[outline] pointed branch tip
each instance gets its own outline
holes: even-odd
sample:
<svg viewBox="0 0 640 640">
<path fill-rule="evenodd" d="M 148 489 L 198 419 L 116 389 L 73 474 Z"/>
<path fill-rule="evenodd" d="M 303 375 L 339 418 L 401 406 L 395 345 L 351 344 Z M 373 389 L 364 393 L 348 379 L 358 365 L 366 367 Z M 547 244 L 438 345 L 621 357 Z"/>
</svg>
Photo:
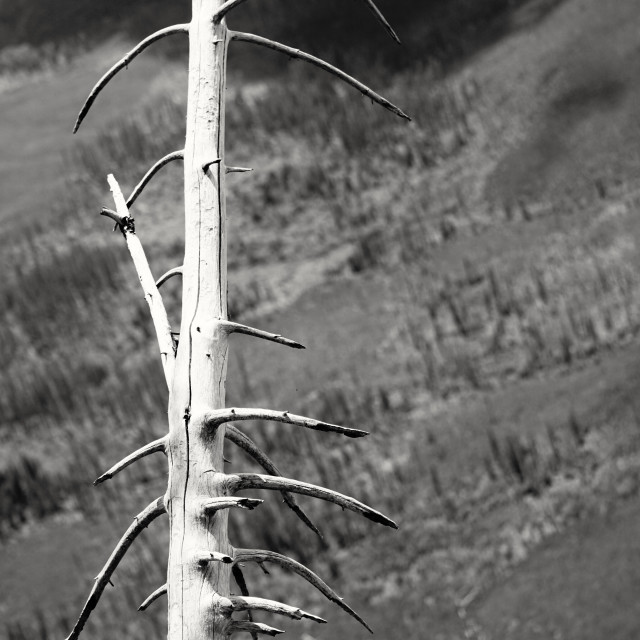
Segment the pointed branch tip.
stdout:
<svg viewBox="0 0 640 640">
<path fill-rule="evenodd" d="M 252 172 L 253 168 L 240 167 L 236 167 L 228 166 L 225 170 L 227 174 L 232 173 L 239 173 Z"/>
<path fill-rule="evenodd" d="M 344 509 L 353 511 L 374 522 L 398 530 L 397 524 L 392 520 L 383 514 L 356 499 L 326 488 L 311 484 L 287 478 L 268 476 L 250 473 L 239 473 L 227 476 L 228 486 L 234 491 L 249 489 L 283 490 L 316 498 L 339 505 Z"/>
<path fill-rule="evenodd" d="M 97 83 L 91 91 L 80 111 L 73 129 L 73 133 L 76 133 L 91 107 L 94 102 L 100 93 L 117 73 L 128 66 L 128 64 L 153 43 L 167 36 L 179 33 L 188 33 L 189 29 L 189 24 L 178 24 L 158 31 L 144 39 L 108 70 Z"/>
<path fill-rule="evenodd" d="M 376 18 L 395 41 L 400 44 L 400 40 L 394 30 L 376 5 L 373 0 L 364 0 L 364 1 L 373 13 Z M 245 2 L 247 0 L 228 0 L 216 12 L 213 17 L 213 21 L 219 21 L 230 11 Z"/>
<path fill-rule="evenodd" d="M 341 597 L 322 580 L 319 576 L 302 564 L 293 559 L 275 552 L 266 550 L 240 549 L 235 549 L 235 562 L 255 562 L 260 565 L 265 562 L 270 562 L 299 575 L 313 586 L 329 600 L 338 606 L 361 624 L 371 633 L 373 632 L 370 626 L 365 622 L 363 618 L 347 605 Z"/>
<path fill-rule="evenodd" d="M 147 597 L 143 603 L 138 607 L 138 611 L 144 611 L 154 602 L 162 596 L 167 594 L 167 584 L 164 584 Z"/>
<path fill-rule="evenodd" d="M 283 476 L 274 463 L 248 436 L 231 424 L 227 424 L 225 431 L 225 438 L 229 440 L 241 448 L 261 466 L 268 473 L 275 476 Z M 324 540 L 322 533 L 298 505 L 293 495 L 283 490 L 281 493 L 285 503 L 309 529 L 310 529 L 322 540 Z"/>
<path fill-rule="evenodd" d="M 322 618 L 309 613 L 297 607 L 292 606 L 279 602 L 267 599 L 242 596 L 244 597 L 232 597 L 230 598 L 234 611 L 254 611 L 259 610 L 286 616 L 293 619 L 298 620 L 305 618 L 325 625 L 327 621 Z"/>
<path fill-rule="evenodd" d="M 244 632 L 273 636 L 285 633 L 284 631 L 265 624 L 246 621 L 240 621 L 232 620 L 228 625 L 226 630 L 228 635 L 239 632 Z"/>
<path fill-rule="evenodd" d="M 230 31 L 231 39 L 234 40 L 256 44 L 288 55 L 294 58 L 298 58 L 318 67 L 331 74 L 353 87 L 372 100 L 386 109 L 398 116 L 409 121 L 412 119 L 396 106 L 368 87 L 343 71 L 321 59 L 300 50 L 254 34 L 232 31 Z"/>
<path fill-rule="evenodd" d="M 390 24 L 386 19 L 375 3 L 371 0 L 364 0 L 376 18 L 382 25 L 391 37 L 399 44 L 402 44 L 397 34 Z"/>
<path fill-rule="evenodd" d="M 94 481 L 94 487 L 108 480 L 133 463 L 148 455 L 158 452 L 165 452 L 168 440 L 166 436 L 144 446 L 123 459 L 116 464 Z"/>
<path fill-rule="evenodd" d="M 305 346 L 293 340 L 286 338 L 279 334 L 276 334 L 261 330 L 237 323 L 225 320 L 220 320 L 219 323 L 220 327 L 229 333 L 237 333 L 259 338 L 296 349 L 305 349 Z"/>
<path fill-rule="evenodd" d="M 273 421 L 324 432 L 334 432 L 352 438 L 358 438 L 370 435 L 365 431 L 344 427 L 320 421 L 286 412 L 255 408 L 225 408 L 227 409 L 214 410 L 207 413 L 205 419 L 206 426 L 215 427 L 220 424 L 235 421 L 245 421 L 254 420 Z"/>
<path fill-rule="evenodd" d="M 158 498 L 134 518 L 132 523 L 118 543 L 101 571 L 97 576 L 89 596 L 73 629 L 66 640 L 77 640 L 85 624 L 98 603 L 106 586 L 110 583 L 112 575 L 121 560 L 140 533 L 155 519 L 166 512 L 163 498 Z"/>
</svg>

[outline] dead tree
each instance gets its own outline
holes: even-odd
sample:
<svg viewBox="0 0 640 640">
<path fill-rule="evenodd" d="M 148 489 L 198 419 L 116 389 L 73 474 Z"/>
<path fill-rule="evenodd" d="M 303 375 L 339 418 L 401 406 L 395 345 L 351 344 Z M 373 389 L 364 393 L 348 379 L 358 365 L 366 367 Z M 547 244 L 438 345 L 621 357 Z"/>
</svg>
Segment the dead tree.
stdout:
<svg viewBox="0 0 640 640">
<path fill-rule="evenodd" d="M 186 640 L 222 639 L 241 631 L 272 636 L 280 632 L 275 628 L 251 621 L 251 612 L 261 610 L 299 619 L 323 620 L 296 607 L 248 595 L 239 562 L 275 563 L 301 576 L 367 627 L 366 623 L 313 572 L 292 559 L 270 551 L 232 548 L 226 531 L 230 508 L 253 509 L 263 501 L 235 495 L 242 490 L 265 489 L 281 492 L 287 505 L 313 530 L 320 533 L 296 503 L 293 494 L 312 496 L 334 503 L 384 525 L 396 528 L 395 522 L 357 500 L 328 489 L 281 476 L 273 463 L 247 435 L 232 424 L 250 420 L 269 420 L 355 438 L 367 435 L 364 431 L 345 428 L 282 411 L 225 407 L 225 382 L 229 334 L 237 333 L 268 340 L 293 348 L 304 348 L 290 339 L 229 321 L 227 313 L 225 174 L 235 170 L 224 162 L 224 115 L 227 49 L 232 42 L 245 42 L 267 47 L 310 63 L 330 73 L 395 114 L 408 119 L 402 111 L 357 80 L 319 58 L 260 36 L 228 30 L 225 16 L 245 0 L 192 0 L 192 22 L 163 29 L 143 40 L 110 69 L 94 87 L 79 114 L 74 133 L 106 84 L 154 41 L 175 34 L 188 34 L 190 44 L 186 140 L 184 149 L 168 154 L 150 169 L 126 200 L 112 174 L 108 177 L 116 209 L 103 209 L 102 214 L 111 217 L 125 238 L 152 315 L 169 392 L 169 434 L 122 459 L 95 482 L 104 482 L 143 456 L 162 451 L 168 458 L 169 476 L 167 492 L 137 516 L 116 547 L 98 577 L 68 640 L 77 639 L 119 562 L 138 534 L 158 516 L 169 514 L 170 540 L 167 583 L 148 597 L 139 608 L 145 609 L 160 596 L 168 596 L 168 638 Z M 153 175 L 164 165 L 177 159 L 184 162 L 185 196 L 185 262 L 154 281 L 129 210 Z M 181 332 L 176 346 L 159 289 L 168 278 L 181 274 L 183 283 Z M 223 451 L 225 439 L 246 451 L 266 473 L 225 473 Z M 371 0 L 363 0 L 396 41 L 397 36 Z M 231 596 L 230 579 L 233 574 L 243 596 Z M 234 617 L 235 612 L 249 612 L 244 620 Z"/>
</svg>

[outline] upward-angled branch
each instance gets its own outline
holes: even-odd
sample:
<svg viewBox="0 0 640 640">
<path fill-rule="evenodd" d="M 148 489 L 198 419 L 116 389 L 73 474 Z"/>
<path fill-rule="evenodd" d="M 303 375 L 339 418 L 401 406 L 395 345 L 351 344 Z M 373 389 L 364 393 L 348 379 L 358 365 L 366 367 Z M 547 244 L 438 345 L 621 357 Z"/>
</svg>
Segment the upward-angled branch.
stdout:
<svg viewBox="0 0 640 640">
<path fill-rule="evenodd" d="M 167 584 L 164 584 L 148 596 L 142 604 L 138 607 L 138 611 L 144 611 L 154 602 L 167 593 Z"/>
<path fill-rule="evenodd" d="M 278 476 L 283 476 L 276 466 L 268 456 L 254 443 L 252 439 L 231 424 L 226 424 L 225 438 L 229 440 L 241 448 L 259 464 L 264 469 L 271 475 Z M 292 494 L 286 491 L 281 492 L 284 501 L 291 510 L 298 516 L 301 521 L 322 539 L 323 539 L 322 533 L 299 506 Z"/>
<path fill-rule="evenodd" d="M 76 133 L 96 98 L 102 90 L 117 73 L 124 68 L 143 51 L 153 43 L 167 36 L 179 33 L 188 33 L 189 29 L 189 24 L 178 24 L 158 31 L 144 39 L 108 70 L 93 88 L 80 111 L 73 129 L 73 133 Z"/>
<path fill-rule="evenodd" d="M 269 39 L 256 35 L 242 32 L 230 31 L 231 38 L 234 40 L 252 43 L 284 53 L 292 57 L 303 60 L 328 72 L 350 85 L 372 100 L 398 116 L 407 120 L 412 119 L 400 109 L 362 83 L 338 68 L 312 55 L 295 48 L 290 47 Z"/>
<path fill-rule="evenodd" d="M 116 206 L 116 212 L 104 208 L 101 213 L 115 220 L 124 235 L 144 292 L 145 298 L 149 306 L 160 350 L 165 377 L 168 385 L 171 384 L 175 362 L 175 355 L 170 326 L 166 310 L 152 274 L 145 254 L 139 239 L 135 233 L 135 228 L 120 188 L 114 176 L 110 174 L 108 179 Z"/>
<path fill-rule="evenodd" d="M 171 269 L 165 273 L 157 280 L 155 284 L 158 289 L 165 283 L 170 279 L 177 276 L 182 276 L 183 270 L 183 265 Z"/>
<path fill-rule="evenodd" d="M 146 445 L 132 453 L 114 465 L 106 472 L 94 481 L 94 485 L 98 485 L 111 478 L 134 462 L 148 455 L 158 452 L 165 451 L 169 438 L 165 436 L 157 440 Z"/>
<path fill-rule="evenodd" d="M 359 622 L 372 633 L 372 629 L 354 610 L 350 608 L 338 594 L 332 589 L 316 574 L 305 566 L 293 559 L 275 552 L 266 550 L 242 549 L 236 549 L 234 555 L 234 562 L 238 563 L 249 562 L 255 562 L 259 564 L 266 562 L 271 562 L 297 574 L 303 578 L 317 589 L 329 600 L 337 605 Z"/>
<path fill-rule="evenodd" d="M 382 25 L 396 42 L 400 43 L 398 36 L 384 16 L 373 1 L 374 0 L 364 0 L 365 4 L 370 8 L 376 18 Z M 223 4 L 214 15 L 214 19 L 220 20 L 230 11 L 245 2 L 247 0 L 229 0 Z"/>
<path fill-rule="evenodd" d="M 147 172 L 136 186 L 127 200 L 126 204 L 129 209 L 152 178 L 162 167 L 175 160 L 184 160 L 184 150 L 178 150 L 168 154 L 155 163 Z"/>
<path fill-rule="evenodd" d="M 79 636 L 92 611 L 96 606 L 113 573 L 129 548 L 140 533 L 155 519 L 166 512 L 163 497 L 155 500 L 136 517 L 117 545 L 101 571 L 96 578 L 91 592 L 73 629 L 66 640 L 76 640 Z"/>
<path fill-rule="evenodd" d="M 208 412 L 205 418 L 206 426 L 214 427 L 227 422 L 238 421 L 258 420 L 273 421 L 284 423 L 319 431 L 337 433 L 352 438 L 358 438 L 369 435 L 366 431 L 344 427 L 285 412 L 254 408 L 226 408 Z"/>
<path fill-rule="evenodd" d="M 240 473 L 226 476 L 227 485 L 230 491 L 234 492 L 246 489 L 261 489 L 283 491 L 288 491 L 321 499 L 338 505 L 345 509 L 359 513 L 371 521 L 396 529 L 398 528 L 395 522 L 379 512 L 353 498 L 323 487 L 287 478 L 267 476 L 261 474 L 245 473 Z"/>
</svg>

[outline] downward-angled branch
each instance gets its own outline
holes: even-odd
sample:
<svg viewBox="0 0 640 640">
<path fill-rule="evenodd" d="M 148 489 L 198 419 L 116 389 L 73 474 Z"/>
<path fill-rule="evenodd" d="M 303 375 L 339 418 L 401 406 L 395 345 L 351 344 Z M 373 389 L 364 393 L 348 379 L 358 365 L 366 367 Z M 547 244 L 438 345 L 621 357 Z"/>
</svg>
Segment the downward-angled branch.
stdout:
<svg viewBox="0 0 640 640">
<path fill-rule="evenodd" d="M 175 362 L 175 353 L 171 330 L 166 310 L 152 274 L 143 248 L 135 232 L 133 220 L 129 215 L 128 209 L 120 188 L 113 175 L 109 174 L 108 179 L 116 206 L 116 212 L 105 208 L 101 213 L 115 220 L 124 235 L 149 307 L 159 346 L 167 385 L 171 384 Z"/>
<path fill-rule="evenodd" d="M 364 0 L 365 4 L 369 7 L 377 19 L 396 42 L 401 43 L 397 35 L 389 23 L 373 1 L 374 0 Z M 214 15 L 214 20 L 220 20 L 230 11 L 245 2 L 247 0 L 229 0 L 223 4 Z"/>
<path fill-rule="evenodd" d="M 254 408 L 226 408 L 207 412 L 205 419 L 205 424 L 210 427 L 215 427 L 221 424 L 233 421 L 240 421 L 259 420 L 280 422 L 319 431 L 337 433 L 352 438 L 359 438 L 368 435 L 368 432 L 360 430 L 343 427 L 329 423 L 321 422 L 313 419 L 284 412 Z"/>
<path fill-rule="evenodd" d="M 105 481 L 110 479 L 134 462 L 148 455 L 158 452 L 165 452 L 168 441 L 168 437 L 166 436 L 144 446 L 126 457 L 114 465 L 106 472 L 94 481 L 94 485 L 98 485 Z"/>
<path fill-rule="evenodd" d="M 241 448 L 271 475 L 278 476 L 283 476 L 276 466 L 268 456 L 254 443 L 252 439 L 231 424 L 227 424 L 225 430 L 225 438 L 226 438 Z M 292 511 L 299 517 L 301 521 L 322 539 L 324 539 L 320 531 L 299 506 L 292 494 L 286 491 L 282 491 L 283 500 Z"/>
<path fill-rule="evenodd" d="M 167 584 L 164 584 L 147 597 L 143 603 L 138 607 L 138 611 L 144 611 L 154 602 L 162 596 L 167 594 Z"/>
<path fill-rule="evenodd" d="M 360 514 L 371 521 L 396 529 L 398 528 L 395 522 L 379 512 L 353 498 L 326 488 L 292 479 L 249 473 L 227 475 L 227 483 L 232 493 L 246 489 L 259 489 L 283 491 L 283 490 L 324 500 L 338 505 L 344 508 Z"/>
<path fill-rule="evenodd" d="M 96 579 L 90 594 L 74 627 L 66 640 L 76 640 L 79 636 L 92 611 L 96 606 L 113 573 L 129 548 L 140 533 L 154 520 L 166 511 L 162 497 L 155 500 L 136 517 L 119 542 Z"/>
<path fill-rule="evenodd" d="M 98 82 L 91 91 L 78 116 L 72 133 L 76 133 L 96 98 L 113 77 L 122 69 L 128 67 L 129 63 L 134 59 L 149 46 L 153 43 L 167 36 L 179 33 L 188 33 L 189 29 L 189 24 L 178 24 L 162 29 L 144 39 L 108 70 Z"/>
<path fill-rule="evenodd" d="M 296 349 L 306 349 L 303 345 L 290 339 L 285 338 L 279 334 L 275 334 L 230 321 L 225 320 L 221 320 L 219 324 L 221 328 L 229 333 L 238 333 L 254 337 L 263 339 L 287 346 Z"/>
<path fill-rule="evenodd" d="M 244 577 L 242 570 L 238 564 L 234 563 L 232 567 L 232 574 L 238 586 L 243 597 L 250 597 L 250 593 Z M 253 622 L 251 610 L 247 611 L 247 622 Z M 258 634 L 254 631 L 248 632 L 251 634 L 252 640 L 257 640 Z"/>
<path fill-rule="evenodd" d="M 226 635 L 228 637 L 235 633 L 241 632 L 245 632 L 253 634 L 259 634 L 271 636 L 275 636 L 284 633 L 284 631 L 265 624 L 246 621 L 241 621 L 231 620 L 226 628 Z"/>
<path fill-rule="evenodd" d="M 372 631 L 365 621 L 338 596 L 336 592 L 332 589 L 316 574 L 305 566 L 293 559 L 275 552 L 266 550 L 242 549 L 236 549 L 234 555 L 234 560 L 236 563 L 253 562 L 260 564 L 264 562 L 270 562 L 299 575 L 321 592 L 326 598 L 337 605 L 354 618 L 372 633 Z"/>
<path fill-rule="evenodd" d="M 168 154 L 155 163 L 147 172 L 133 190 L 126 202 L 127 207 L 130 208 L 152 178 L 162 167 L 175 160 L 184 160 L 184 150 L 182 149 Z"/>
<path fill-rule="evenodd" d="M 370 9 L 376 18 L 382 25 L 392 38 L 399 44 L 402 44 L 397 34 L 390 24 L 386 19 L 373 0 L 364 0 L 365 3 Z"/>
<path fill-rule="evenodd" d="M 324 70 L 350 85 L 375 102 L 402 118 L 409 120 L 412 119 L 400 109 L 362 83 L 343 71 L 324 61 L 300 50 L 257 35 L 242 32 L 230 31 L 230 36 L 234 40 L 252 43 L 275 50 L 295 58 L 303 60 Z"/>
<path fill-rule="evenodd" d="M 260 598 L 259 597 L 230 597 L 234 611 L 253 611 L 260 610 L 286 616 L 293 619 L 299 620 L 306 618 L 319 623 L 327 623 L 324 619 L 304 611 L 299 608 L 281 603 L 276 601 Z"/>
</svg>

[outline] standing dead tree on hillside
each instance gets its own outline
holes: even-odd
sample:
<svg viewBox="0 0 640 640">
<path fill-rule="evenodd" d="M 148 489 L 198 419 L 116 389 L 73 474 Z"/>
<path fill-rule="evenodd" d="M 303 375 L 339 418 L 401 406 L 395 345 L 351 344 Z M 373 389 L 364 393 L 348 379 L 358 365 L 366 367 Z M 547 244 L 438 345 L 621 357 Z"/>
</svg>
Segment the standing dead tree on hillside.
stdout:
<svg viewBox="0 0 640 640">
<path fill-rule="evenodd" d="M 225 407 L 225 385 L 229 334 L 238 333 L 301 349 L 300 343 L 227 320 L 225 174 L 237 169 L 226 165 L 224 149 L 224 107 L 227 54 L 230 43 L 243 42 L 267 47 L 310 63 L 336 76 L 391 112 L 408 119 L 401 110 L 357 80 L 319 58 L 260 36 L 228 30 L 225 16 L 246 0 L 192 0 L 192 22 L 160 30 L 137 45 L 105 74 L 91 92 L 78 117 L 74 133 L 107 83 L 153 42 L 173 34 L 188 34 L 190 44 L 186 140 L 184 149 L 169 153 L 150 169 L 127 200 L 112 174 L 108 177 L 116 209 L 103 209 L 102 214 L 113 219 L 126 240 L 151 312 L 169 392 L 169 434 L 124 458 L 96 480 L 102 483 L 144 456 L 164 451 L 170 467 L 167 494 L 155 500 L 134 519 L 96 579 L 88 599 L 67 640 L 77 639 L 120 561 L 139 533 L 156 518 L 167 513 L 171 527 L 167 582 L 148 597 L 139 608 L 145 609 L 157 598 L 168 596 L 168 638 L 186 640 L 223 639 L 239 631 L 276 636 L 279 629 L 252 621 L 251 611 L 266 611 L 296 619 L 324 620 L 293 606 L 249 595 L 240 567 L 240 562 L 275 563 L 299 575 L 367 627 L 366 623 L 313 572 L 294 560 L 270 551 L 232 548 L 227 529 L 229 508 L 254 509 L 263 501 L 235 495 L 242 490 L 263 489 L 281 492 L 287 505 L 316 533 L 320 533 L 295 501 L 294 494 L 311 496 L 334 503 L 378 523 L 397 528 L 389 518 L 353 498 L 322 487 L 282 477 L 269 457 L 234 423 L 255 420 L 268 420 L 355 438 L 367 435 L 364 431 L 337 426 L 282 411 Z M 185 262 L 156 280 L 151 273 L 129 209 L 157 170 L 173 160 L 183 160 L 185 184 Z M 159 289 L 168 278 L 181 274 L 183 283 L 181 332 L 176 344 Z M 225 439 L 245 450 L 267 473 L 225 473 L 223 451 Z M 364 0 L 391 35 L 397 37 L 372 0 Z M 230 585 L 232 575 L 242 595 L 232 597 Z M 237 619 L 236 612 L 248 612 L 245 618 Z"/>
</svg>

